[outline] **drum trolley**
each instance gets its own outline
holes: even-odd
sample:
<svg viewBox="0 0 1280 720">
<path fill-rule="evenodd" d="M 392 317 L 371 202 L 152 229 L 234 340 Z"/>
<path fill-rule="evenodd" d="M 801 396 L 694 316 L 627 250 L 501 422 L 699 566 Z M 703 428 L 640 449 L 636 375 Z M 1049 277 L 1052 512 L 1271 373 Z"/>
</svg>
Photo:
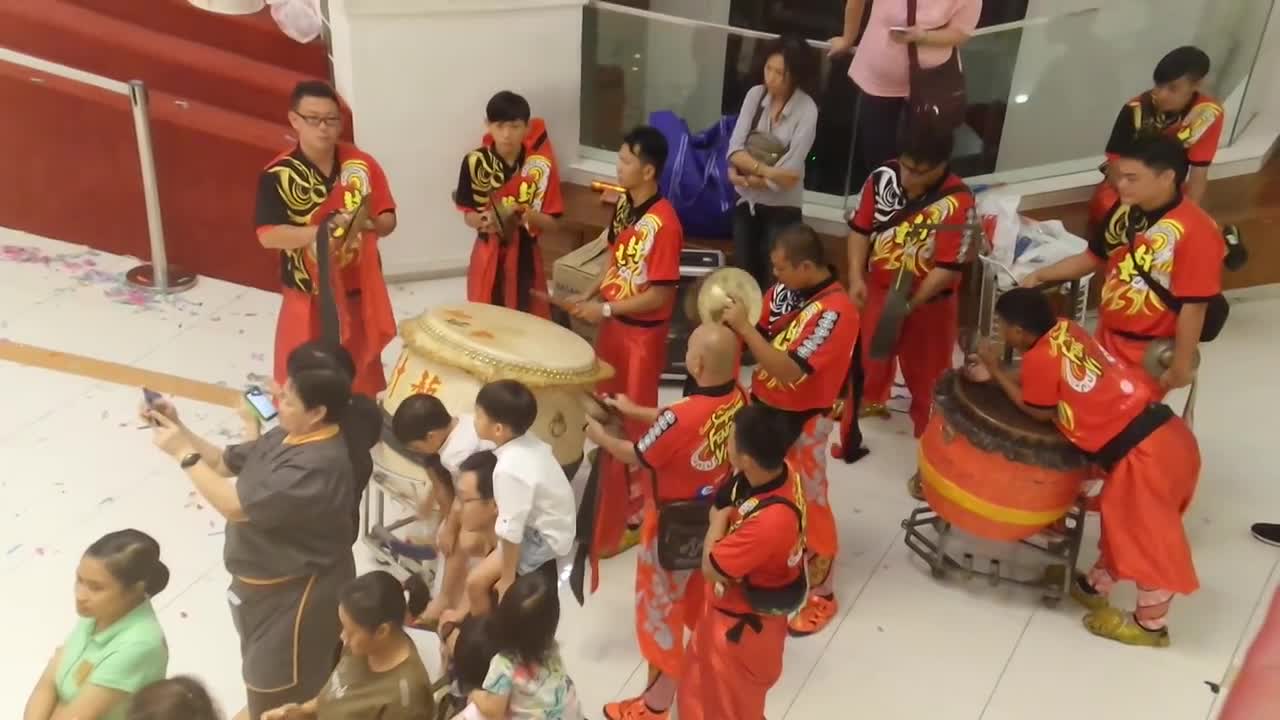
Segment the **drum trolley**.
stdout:
<svg viewBox="0 0 1280 720">
<path fill-rule="evenodd" d="M 973 552 L 962 550 L 958 555 L 949 547 L 954 539 L 952 526 L 926 504 L 917 507 L 902 523 L 905 534 L 904 541 L 909 549 L 928 563 L 931 575 L 937 579 L 945 579 L 950 573 L 961 573 L 966 580 L 976 576 L 984 577 L 992 588 L 1006 582 L 1041 591 L 1041 602 L 1047 607 L 1056 607 L 1069 590 L 1084 534 L 1085 512 L 1083 498 L 1064 516 L 1064 533 L 1045 533 L 1017 542 L 1019 546 L 1031 548 L 1048 561 L 1039 575 L 1022 576 L 1009 571 L 998 558 L 987 558 L 987 570 L 981 569 Z M 1062 565 L 1069 571 L 1059 574 L 1051 569 Z"/>
<path fill-rule="evenodd" d="M 375 463 L 374 471 L 362 500 L 360 537 L 379 563 L 397 568 L 405 574 L 419 575 L 429 588 L 433 586 L 438 564 L 434 547 L 422 546 L 409 549 L 409 544 L 397 537 L 395 532 L 421 520 L 415 515 L 419 500 L 405 493 L 404 488 L 422 484 L 417 481 L 397 475 Z M 405 516 L 387 524 L 387 504 L 389 500 L 394 506 L 408 511 Z"/>
</svg>

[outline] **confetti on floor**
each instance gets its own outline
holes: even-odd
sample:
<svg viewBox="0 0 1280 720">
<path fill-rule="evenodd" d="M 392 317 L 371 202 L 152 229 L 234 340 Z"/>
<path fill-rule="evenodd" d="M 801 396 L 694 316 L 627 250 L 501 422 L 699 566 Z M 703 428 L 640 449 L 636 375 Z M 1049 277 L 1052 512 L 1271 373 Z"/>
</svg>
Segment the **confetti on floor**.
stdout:
<svg viewBox="0 0 1280 720">
<path fill-rule="evenodd" d="M 100 259 L 112 257 L 93 250 L 70 253 L 49 254 L 34 246 L 2 245 L 0 249 L 0 261 L 18 264 L 40 265 L 72 277 L 81 286 L 98 286 L 102 288 L 105 297 L 114 302 L 145 310 L 167 305 L 185 309 L 197 308 L 202 305 L 176 296 L 165 296 L 127 284 L 125 273 L 106 270 L 99 266 Z"/>
</svg>

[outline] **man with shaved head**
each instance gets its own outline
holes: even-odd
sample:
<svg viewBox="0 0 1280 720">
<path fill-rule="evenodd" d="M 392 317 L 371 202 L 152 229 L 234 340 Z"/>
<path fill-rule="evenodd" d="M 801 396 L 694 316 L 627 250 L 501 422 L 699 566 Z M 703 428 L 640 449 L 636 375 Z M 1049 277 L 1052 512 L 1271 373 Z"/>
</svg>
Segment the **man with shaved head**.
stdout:
<svg viewBox="0 0 1280 720">
<path fill-rule="evenodd" d="M 609 454 L 628 465 L 641 467 L 646 487 L 646 503 L 636 577 L 636 628 L 639 647 L 649 666 L 649 681 L 644 695 L 605 705 L 604 715 L 611 720 L 665 718 L 673 704 L 684 650 L 686 628 L 692 628 L 703 608 L 700 546 L 696 547 L 706 532 L 711 496 L 730 472 L 727 450 L 735 413 L 747 403 L 747 395 L 736 383 L 740 345 L 736 334 L 721 324 L 703 324 L 687 338 L 686 367 L 695 384 L 686 397 L 664 408 L 641 408 L 623 394 L 606 399 L 606 403 L 629 420 L 646 423 L 650 428 L 636 440 L 611 435 L 596 420 L 589 420 L 588 436 Z M 659 548 L 660 535 L 663 540 L 674 539 L 671 546 Z M 702 524 L 686 522 L 691 515 Z M 700 513 L 698 503 L 707 503 Z"/>
</svg>

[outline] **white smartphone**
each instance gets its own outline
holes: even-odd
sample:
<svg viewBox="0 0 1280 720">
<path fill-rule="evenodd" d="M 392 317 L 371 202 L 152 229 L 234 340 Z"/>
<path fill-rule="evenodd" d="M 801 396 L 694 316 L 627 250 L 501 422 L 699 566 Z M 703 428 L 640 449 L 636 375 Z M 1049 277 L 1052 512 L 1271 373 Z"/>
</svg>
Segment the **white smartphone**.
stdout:
<svg viewBox="0 0 1280 720">
<path fill-rule="evenodd" d="M 252 386 L 245 391 L 244 396 L 246 400 L 263 422 L 269 422 L 277 417 L 278 412 L 269 395 L 264 392 L 260 387 Z"/>
</svg>

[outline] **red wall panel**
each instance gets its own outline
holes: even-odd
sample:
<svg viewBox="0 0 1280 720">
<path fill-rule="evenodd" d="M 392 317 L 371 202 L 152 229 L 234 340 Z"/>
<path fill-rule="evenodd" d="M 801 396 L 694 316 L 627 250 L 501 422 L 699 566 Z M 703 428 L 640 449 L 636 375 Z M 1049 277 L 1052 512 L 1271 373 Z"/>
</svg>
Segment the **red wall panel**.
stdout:
<svg viewBox="0 0 1280 720">
<path fill-rule="evenodd" d="M 131 110 L 125 97 L 6 64 L 0 64 L 0 97 L 5 98 L 5 111 L 0 113 L 0 151 L 20 178 L 0 194 L 0 225 L 112 252 L 149 258 L 147 225 Z M 152 131 L 169 259 L 203 275 L 270 290 L 279 289 L 277 255 L 260 247 L 254 234 L 253 209 L 258 171 L 291 143 L 283 126 L 196 103 L 180 106 L 172 97 L 156 92 L 152 98 Z"/>
<path fill-rule="evenodd" d="M 202 44 L 185 40 L 85 9 L 67 0 L 42 0 L 38 2 L 0 3 L 0 42 L 2 46 L 96 74 L 125 81 L 141 78 L 150 88 L 274 122 L 284 121 L 289 95 L 297 82 L 309 76 Z M 159 0 L 139 4 L 134 0 L 119 0 L 124 4 L 151 5 Z"/>
<path fill-rule="evenodd" d="M 74 5 L 176 37 L 214 47 L 251 59 L 266 63 L 316 78 L 327 78 L 330 72 L 326 49 L 320 40 L 303 46 L 285 36 L 265 9 L 257 14 L 245 16 L 212 13 L 195 8 L 186 0 L 70 0 Z"/>
</svg>

